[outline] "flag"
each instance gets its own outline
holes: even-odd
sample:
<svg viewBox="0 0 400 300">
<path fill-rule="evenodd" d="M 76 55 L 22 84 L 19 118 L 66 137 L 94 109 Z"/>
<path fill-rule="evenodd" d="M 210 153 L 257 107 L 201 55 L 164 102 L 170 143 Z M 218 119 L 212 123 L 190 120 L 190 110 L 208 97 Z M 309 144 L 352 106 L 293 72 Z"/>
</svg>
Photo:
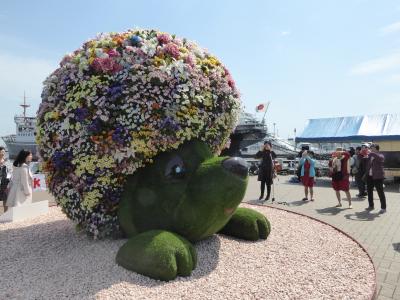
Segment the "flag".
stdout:
<svg viewBox="0 0 400 300">
<path fill-rule="evenodd" d="M 256 112 L 262 112 L 266 111 L 269 105 L 269 102 L 265 103 L 262 103 L 256 106 Z"/>
</svg>

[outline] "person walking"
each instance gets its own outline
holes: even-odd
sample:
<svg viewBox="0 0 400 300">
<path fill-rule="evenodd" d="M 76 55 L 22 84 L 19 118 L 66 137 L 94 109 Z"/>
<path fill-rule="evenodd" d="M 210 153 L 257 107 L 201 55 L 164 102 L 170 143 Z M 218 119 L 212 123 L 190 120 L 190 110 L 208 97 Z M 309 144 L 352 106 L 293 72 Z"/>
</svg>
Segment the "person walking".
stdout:
<svg viewBox="0 0 400 300">
<path fill-rule="evenodd" d="M 308 200 L 308 194 L 310 191 L 310 201 L 314 201 L 313 194 L 313 189 L 315 174 L 315 161 L 312 157 L 312 152 L 308 152 L 306 149 L 302 154 L 302 157 L 299 163 L 301 169 L 300 173 L 301 177 L 301 181 L 304 187 L 304 191 L 305 197 L 301 200 L 306 201 Z"/>
<path fill-rule="evenodd" d="M 9 192 L 6 205 L 10 207 L 20 206 L 24 204 L 28 204 L 32 202 L 32 175 L 30 170 L 29 165 L 32 160 L 32 153 L 26 150 L 21 150 L 17 156 L 13 164 L 13 171 L 11 180 Z"/>
<path fill-rule="evenodd" d="M 340 191 L 344 191 L 348 200 L 350 209 L 352 208 L 351 197 L 349 190 L 349 164 L 350 154 L 341 148 L 337 148 L 335 153 L 333 153 L 333 159 L 329 162 L 330 170 L 332 178 L 332 186 L 335 191 L 338 202 L 338 206 L 337 204 L 336 207 L 342 207 Z"/>
<path fill-rule="evenodd" d="M 259 200 L 263 200 L 265 189 L 265 185 L 267 188 L 267 196 L 265 197 L 265 201 L 269 200 L 271 192 L 271 186 L 273 183 L 274 173 L 275 175 L 274 168 L 274 160 L 276 157 L 275 151 L 272 151 L 272 145 L 270 141 L 266 141 L 262 147 L 262 150 L 258 151 L 255 157 L 257 158 L 261 158 L 261 162 L 259 170 L 258 179 L 260 182 L 260 186 L 261 194 Z"/>
<path fill-rule="evenodd" d="M 359 198 L 365 198 L 366 195 L 367 197 L 366 188 L 366 184 L 363 178 L 365 174 L 367 162 L 368 160 L 367 156 L 368 154 L 368 150 L 367 148 L 358 146 L 357 148 L 356 146 L 356 154 L 353 156 L 355 160 L 354 165 L 352 169 L 352 173 L 354 174 L 355 181 L 359 192 L 356 196 Z"/>
<path fill-rule="evenodd" d="M 383 154 L 379 152 L 379 144 L 372 144 L 370 147 L 370 152 L 368 155 L 368 161 L 366 170 L 367 184 L 368 201 L 369 205 L 366 210 L 370 211 L 374 209 L 373 193 L 374 186 L 378 194 L 381 206 L 380 214 L 386 213 L 386 199 L 385 194 L 383 189 L 384 171 L 383 163 L 385 159 Z"/>
<path fill-rule="evenodd" d="M 0 146 L 0 201 L 2 201 L 4 210 L 5 212 L 7 209 L 6 205 L 7 195 L 7 189 L 9 181 L 8 176 L 10 170 L 8 166 L 8 162 L 5 158 L 5 148 Z"/>
</svg>

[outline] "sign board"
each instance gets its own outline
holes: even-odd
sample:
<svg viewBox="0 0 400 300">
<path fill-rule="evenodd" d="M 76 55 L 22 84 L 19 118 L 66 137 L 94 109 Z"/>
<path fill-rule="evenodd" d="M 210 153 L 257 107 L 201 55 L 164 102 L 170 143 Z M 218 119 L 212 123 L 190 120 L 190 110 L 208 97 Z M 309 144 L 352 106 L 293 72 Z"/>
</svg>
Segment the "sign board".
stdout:
<svg viewBox="0 0 400 300">
<path fill-rule="evenodd" d="M 33 174 L 33 178 L 32 187 L 34 192 L 37 191 L 43 191 L 47 190 L 46 182 L 45 179 L 45 175 L 43 174 Z"/>
</svg>

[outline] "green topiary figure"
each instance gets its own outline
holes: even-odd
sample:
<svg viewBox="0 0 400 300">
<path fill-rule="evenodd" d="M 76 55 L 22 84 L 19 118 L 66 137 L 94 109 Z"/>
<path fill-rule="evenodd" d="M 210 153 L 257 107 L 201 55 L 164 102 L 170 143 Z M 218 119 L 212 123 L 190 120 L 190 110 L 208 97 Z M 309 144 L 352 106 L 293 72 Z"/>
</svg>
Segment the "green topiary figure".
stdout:
<svg viewBox="0 0 400 300">
<path fill-rule="evenodd" d="M 77 223 L 77 227 L 85 231 L 95 239 L 120 235 L 122 230 L 130 239 L 117 254 L 117 262 L 126 268 L 154 278 L 170 280 L 179 275 L 188 276 L 196 266 L 196 253 L 190 242 L 203 239 L 223 229 L 224 233 L 251 240 L 268 237 L 269 225 L 264 216 L 247 209 L 236 209 L 245 192 L 247 181 L 247 167 L 243 160 L 216 157 L 226 146 L 237 123 L 240 111 L 240 94 L 228 69 L 213 55 L 188 39 L 155 30 L 132 29 L 124 32 L 100 34 L 63 58 L 58 68 L 45 80 L 40 108 L 37 113 L 36 141 L 49 189 L 67 217 Z"/>
<path fill-rule="evenodd" d="M 119 207 L 118 216 L 122 229 L 130 239 L 120 249 L 117 255 L 117 263 L 128 269 L 156 279 L 171 280 L 178 276 L 189 276 L 196 265 L 196 252 L 191 243 L 208 237 L 219 231 L 225 234 L 249 240 L 266 239 L 270 231 L 270 224 L 262 214 L 247 208 L 237 208 L 243 197 L 247 186 L 247 166 L 245 161 L 239 158 L 231 158 L 215 157 L 204 142 L 195 140 L 186 143 L 175 151 L 163 153 L 156 158 L 153 164 L 139 170 L 133 175 L 128 177 Z"/>
</svg>

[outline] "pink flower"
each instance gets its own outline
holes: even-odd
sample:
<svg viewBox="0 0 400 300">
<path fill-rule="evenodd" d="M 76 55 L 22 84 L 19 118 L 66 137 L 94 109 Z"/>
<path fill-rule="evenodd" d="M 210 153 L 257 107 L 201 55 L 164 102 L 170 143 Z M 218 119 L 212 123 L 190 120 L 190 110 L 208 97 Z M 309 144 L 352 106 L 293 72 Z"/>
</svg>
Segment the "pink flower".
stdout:
<svg viewBox="0 0 400 300">
<path fill-rule="evenodd" d="M 157 38 L 160 44 L 166 44 L 170 42 L 171 40 L 171 38 L 169 34 L 166 34 L 165 33 L 157 35 Z"/>
<path fill-rule="evenodd" d="M 187 55 L 189 56 L 186 56 L 184 60 L 186 64 L 190 65 L 192 67 L 196 66 L 195 65 L 195 58 L 191 55 Z"/>
<path fill-rule="evenodd" d="M 131 46 L 126 46 L 125 48 L 128 53 L 131 52 L 132 52 L 137 48 L 135 48 Z"/>
<path fill-rule="evenodd" d="M 232 77 L 230 75 L 227 77 L 228 81 L 228 85 L 233 89 L 235 88 L 235 83 Z"/>
<path fill-rule="evenodd" d="M 229 71 L 224 67 L 225 75 L 229 86 L 233 89 L 235 89 L 235 83 Z"/>
<path fill-rule="evenodd" d="M 92 64 L 93 68 L 98 72 L 111 73 L 115 73 L 121 70 L 122 68 L 122 66 L 120 65 L 111 58 L 109 57 L 105 58 L 95 58 Z"/>
<path fill-rule="evenodd" d="M 173 43 L 168 43 L 164 48 L 164 52 L 168 54 L 176 59 L 178 59 L 180 55 L 180 53 L 179 49 L 177 45 Z"/>
<path fill-rule="evenodd" d="M 71 54 L 66 54 L 68 55 L 65 55 L 60 63 L 60 66 L 62 66 L 70 62 L 71 62 L 72 58 Z"/>
<path fill-rule="evenodd" d="M 120 56 L 119 52 L 114 49 L 109 49 L 111 50 L 107 51 L 107 53 L 109 56 L 110 57 L 118 57 Z"/>
</svg>

